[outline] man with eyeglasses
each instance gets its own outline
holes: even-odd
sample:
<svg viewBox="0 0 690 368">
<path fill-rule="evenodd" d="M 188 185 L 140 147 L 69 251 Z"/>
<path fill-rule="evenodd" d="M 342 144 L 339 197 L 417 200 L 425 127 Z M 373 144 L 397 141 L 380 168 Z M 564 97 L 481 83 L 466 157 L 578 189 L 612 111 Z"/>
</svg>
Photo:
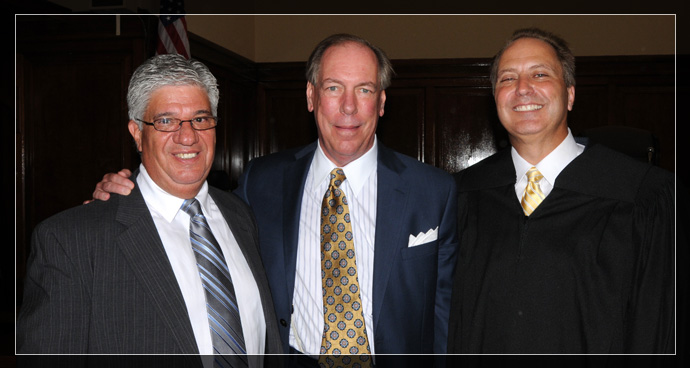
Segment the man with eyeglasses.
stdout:
<svg viewBox="0 0 690 368">
<path fill-rule="evenodd" d="M 33 234 L 24 298 L 17 324 L 17 348 L 19 353 L 96 354 L 204 354 L 203 360 L 195 355 L 180 357 L 190 366 L 209 366 L 256 367 L 279 364 L 262 355 L 282 352 L 273 304 L 257 245 L 257 229 L 248 206 L 236 196 L 208 186 L 206 179 L 213 163 L 217 121 L 215 117 L 219 96 L 216 79 L 202 63 L 176 55 L 161 55 L 149 59 L 137 69 L 131 79 L 127 97 L 130 119 L 128 127 L 143 162 L 133 177 L 135 187 L 129 196 L 114 195 L 110 201 L 77 207 L 58 214 L 38 225 Z"/>
</svg>

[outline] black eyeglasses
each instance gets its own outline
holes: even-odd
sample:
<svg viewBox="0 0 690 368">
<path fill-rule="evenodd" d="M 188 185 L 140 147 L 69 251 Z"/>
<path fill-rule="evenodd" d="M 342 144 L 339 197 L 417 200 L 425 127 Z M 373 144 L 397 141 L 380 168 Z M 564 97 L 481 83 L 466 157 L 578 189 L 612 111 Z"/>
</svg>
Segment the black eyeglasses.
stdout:
<svg viewBox="0 0 690 368">
<path fill-rule="evenodd" d="M 155 130 L 163 132 L 175 132 L 181 129 L 182 122 L 190 122 L 191 126 L 194 130 L 200 131 L 215 128 L 217 125 L 217 117 L 209 116 L 202 116 L 200 117 L 196 117 L 192 119 L 185 120 L 174 118 L 160 118 L 150 122 L 144 121 L 140 119 L 136 119 L 136 120 L 145 124 L 153 126 Z"/>
</svg>

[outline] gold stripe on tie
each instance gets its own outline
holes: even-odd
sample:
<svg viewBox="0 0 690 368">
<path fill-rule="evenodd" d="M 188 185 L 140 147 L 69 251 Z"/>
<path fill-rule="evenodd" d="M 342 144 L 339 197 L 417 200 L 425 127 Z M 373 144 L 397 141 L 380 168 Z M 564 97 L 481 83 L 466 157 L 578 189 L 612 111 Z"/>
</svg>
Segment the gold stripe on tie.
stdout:
<svg viewBox="0 0 690 368">
<path fill-rule="evenodd" d="M 330 172 L 330 182 L 322 203 L 321 211 L 321 240 L 323 307 L 325 322 L 319 361 L 320 367 L 371 367 L 370 349 L 363 315 L 350 216 L 347 198 L 339 187 L 346 178 L 342 169 L 337 168 Z"/>
<path fill-rule="evenodd" d="M 526 216 L 529 216 L 537 207 L 544 200 L 545 196 L 540 187 L 539 182 L 544 176 L 538 171 L 536 167 L 532 167 L 527 173 L 528 181 L 521 203 L 524 212 Z"/>
</svg>

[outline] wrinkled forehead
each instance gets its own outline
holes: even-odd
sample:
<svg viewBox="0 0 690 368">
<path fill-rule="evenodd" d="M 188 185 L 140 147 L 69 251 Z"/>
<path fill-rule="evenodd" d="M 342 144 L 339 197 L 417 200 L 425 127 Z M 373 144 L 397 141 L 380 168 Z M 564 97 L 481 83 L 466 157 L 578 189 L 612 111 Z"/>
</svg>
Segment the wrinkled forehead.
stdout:
<svg viewBox="0 0 690 368">
<path fill-rule="evenodd" d="M 195 85 L 167 85 L 156 89 L 151 93 L 146 108 L 146 113 L 158 116 L 167 115 L 173 116 L 179 114 L 188 114 L 192 113 L 196 114 L 200 111 L 211 114 L 211 106 L 210 101 L 205 89 Z"/>
<path fill-rule="evenodd" d="M 323 80 L 331 77 L 335 75 L 344 75 L 366 77 L 372 78 L 372 82 L 376 83 L 378 75 L 378 61 L 374 52 L 366 46 L 355 42 L 347 42 L 340 44 L 331 46 L 325 51 L 321 61 L 318 79 Z"/>
<path fill-rule="evenodd" d="M 507 47 L 499 59 L 498 72 L 518 68 L 528 68 L 543 67 L 552 69 L 561 73 L 562 69 L 561 64 L 553 47 L 546 42 L 533 38 L 522 38 L 517 40 Z"/>
</svg>

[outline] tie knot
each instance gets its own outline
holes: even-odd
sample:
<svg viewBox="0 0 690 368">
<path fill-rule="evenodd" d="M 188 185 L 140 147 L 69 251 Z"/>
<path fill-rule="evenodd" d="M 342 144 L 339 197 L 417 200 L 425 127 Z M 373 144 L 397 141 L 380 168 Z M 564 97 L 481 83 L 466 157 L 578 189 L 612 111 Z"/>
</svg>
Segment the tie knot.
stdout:
<svg viewBox="0 0 690 368">
<path fill-rule="evenodd" d="M 183 203 L 181 207 L 181 209 L 192 217 L 193 217 L 201 213 L 201 210 L 199 202 L 194 198 L 190 199 L 186 199 Z"/>
<path fill-rule="evenodd" d="M 543 177 L 543 176 L 538 170 L 536 167 L 532 167 L 527 173 L 527 177 L 529 182 L 536 182 L 540 181 Z"/>
<path fill-rule="evenodd" d="M 346 178 L 344 171 L 340 168 L 334 168 L 330 173 L 330 186 L 339 187 Z"/>
</svg>

